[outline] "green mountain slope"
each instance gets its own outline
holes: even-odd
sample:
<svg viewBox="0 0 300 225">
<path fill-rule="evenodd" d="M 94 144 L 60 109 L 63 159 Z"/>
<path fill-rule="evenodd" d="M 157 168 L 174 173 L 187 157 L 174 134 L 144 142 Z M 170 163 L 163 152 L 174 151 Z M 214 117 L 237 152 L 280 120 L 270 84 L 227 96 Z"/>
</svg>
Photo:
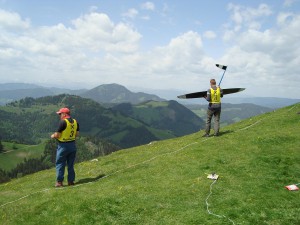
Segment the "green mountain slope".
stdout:
<svg viewBox="0 0 300 225">
<path fill-rule="evenodd" d="M 161 102 L 153 101 L 149 101 L 134 105 L 128 103 L 124 103 L 117 105 L 112 108 L 115 111 L 121 112 L 123 114 L 136 120 L 140 121 L 149 126 L 161 130 L 168 130 L 176 136 L 180 136 L 196 132 L 200 129 L 205 127 L 204 121 L 191 111 L 182 105 L 175 101 L 165 101 Z"/>
<path fill-rule="evenodd" d="M 54 189 L 55 173 L 54 169 L 37 173 L 0 185 L 0 216 L 2 224 L 260 224 L 279 224 L 284 225 L 299 224 L 300 218 L 300 202 L 299 191 L 292 192 L 285 189 L 286 185 L 300 183 L 300 154 L 299 150 L 300 142 L 299 136 L 300 104 L 297 104 L 235 123 L 222 128 L 222 132 L 220 137 L 201 138 L 202 132 L 178 138 L 161 141 L 117 152 L 93 161 L 84 162 L 76 165 L 77 179 L 77 186 Z M 215 171 L 221 177 L 215 182 L 206 178 L 207 174 Z"/>
<path fill-rule="evenodd" d="M 12 143 L 2 143 L 4 146 L 5 152 L 0 153 L 0 169 L 2 169 L 8 171 L 16 167 L 18 164 L 23 162 L 26 157 L 26 159 L 35 158 L 39 158 L 42 154 L 44 149 L 45 143 L 42 143 L 38 145 L 27 145 Z"/>
<path fill-rule="evenodd" d="M 154 115 L 160 118 L 171 118 L 164 115 L 166 113 L 171 113 L 173 117 L 184 117 L 184 120 L 180 118 L 177 120 L 182 123 L 179 124 L 173 120 L 168 121 L 164 120 L 164 124 L 160 126 L 150 123 L 146 123 L 114 110 L 104 107 L 95 101 L 77 96 L 64 94 L 62 95 L 42 97 L 37 99 L 27 98 L 11 103 L 6 106 L 0 106 L 0 139 L 4 141 L 14 141 L 19 143 L 36 144 L 42 140 L 49 137 L 51 132 L 56 130 L 59 119 L 55 113 L 59 108 L 66 106 L 70 108 L 74 117 L 79 121 L 81 134 L 85 136 L 96 136 L 108 140 L 122 148 L 126 148 L 148 143 L 152 141 L 176 137 L 182 135 L 193 133 L 201 128 L 200 119 L 195 116 L 191 111 L 175 102 L 167 103 L 162 103 L 167 105 L 161 108 L 162 110 Z M 155 112 L 149 111 L 148 116 Z M 194 115 L 190 119 L 189 115 Z M 175 107 L 169 107 L 170 104 Z M 19 128 L 27 128 L 25 130 Z"/>
</svg>

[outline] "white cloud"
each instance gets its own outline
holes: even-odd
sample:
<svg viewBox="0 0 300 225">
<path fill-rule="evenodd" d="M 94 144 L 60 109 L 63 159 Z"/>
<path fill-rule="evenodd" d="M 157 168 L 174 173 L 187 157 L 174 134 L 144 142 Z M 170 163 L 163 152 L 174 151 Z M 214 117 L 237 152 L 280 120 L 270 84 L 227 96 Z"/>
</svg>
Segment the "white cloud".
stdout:
<svg viewBox="0 0 300 225">
<path fill-rule="evenodd" d="M 152 2 L 146 2 L 142 4 L 141 7 L 143 9 L 147 10 L 151 10 L 151 11 L 155 10 L 155 4 Z"/>
<path fill-rule="evenodd" d="M 216 37 L 216 35 L 214 31 L 205 31 L 203 36 L 207 39 L 215 39 Z"/>
<path fill-rule="evenodd" d="M 53 81 L 56 79 L 62 79 L 59 74 L 70 77 L 76 82 L 81 82 L 82 78 L 81 73 L 86 73 L 88 68 L 92 72 L 98 69 L 100 63 L 100 71 L 102 63 L 104 68 L 109 70 L 109 66 L 113 67 L 114 65 L 107 61 L 109 57 L 105 58 L 106 55 L 114 54 L 115 55 L 131 54 L 138 50 L 141 35 L 130 27 L 123 23 L 114 24 L 107 15 L 98 13 L 91 13 L 82 16 L 72 21 L 73 27 L 67 27 L 63 24 L 59 24 L 55 26 L 31 27 L 22 32 L 9 29 L 4 30 L 5 35 L 0 35 L 1 51 L 1 57 L 6 63 L 1 65 L 1 70 L 6 71 L 5 67 L 11 66 L 15 63 L 14 69 L 9 72 L 12 74 L 26 74 L 26 77 L 14 76 L 20 81 L 24 82 L 37 81 L 35 77 L 41 77 L 40 74 L 48 78 L 42 80 Z M 1 76 L 0 82 L 6 82 L 7 76 Z M 19 19 L 18 24 L 24 24 L 23 20 Z M 16 18 L 21 18 L 16 13 Z"/>
<path fill-rule="evenodd" d="M 60 22 L 54 26 L 33 27 L 28 19 L 24 19 L 17 13 L 0 10 L 0 41 L 1 45 L 0 54 L 0 70 L 6 76 L 0 76 L 0 83 L 16 81 L 31 83 L 45 82 L 65 86 L 68 79 L 67 85 L 71 88 L 79 83 L 81 87 L 90 88 L 106 83 L 118 83 L 123 85 L 147 88 L 166 89 L 170 88 L 197 91 L 207 88 L 209 79 L 214 77 L 218 80 L 220 72 L 214 63 L 221 63 L 229 66 L 222 84 L 223 88 L 236 87 L 245 87 L 248 94 L 264 96 L 300 97 L 298 93 L 300 68 L 300 31 L 300 14 L 287 12 L 278 12 L 272 26 L 261 26 L 262 22 L 273 13 L 268 6 L 263 4 L 255 8 L 251 8 L 230 4 L 229 9 L 229 22 L 224 27 L 223 39 L 228 40 L 224 44 L 226 48 L 223 55 L 217 59 L 210 57 L 204 52 L 202 39 L 200 34 L 194 31 L 185 31 L 179 35 L 171 38 L 168 44 L 153 48 L 146 52 L 142 52 L 139 46 L 142 39 L 142 34 L 132 26 L 122 22 L 113 22 L 108 15 L 91 10 L 86 14 L 72 20 L 69 26 Z M 203 32 L 203 38 L 211 39 L 210 41 L 222 42 L 211 29 Z M 139 13 L 134 11 L 130 14 L 133 18 Z"/>
<path fill-rule="evenodd" d="M 297 2 L 297 0 L 284 0 L 284 5 L 285 7 L 291 7 L 294 3 Z M 299 1 L 299 0 L 298 0 Z"/>
<path fill-rule="evenodd" d="M 258 20 L 259 18 L 268 16 L 272 14 L 272 12 L 269 6 L 265 4 L 261 4 L 256 8 L 245 7 L 240 5 L 236 5 L 232 3 L 231 2 L 228 6 L 228 10 L 233 14 L 231 14 L 231 18 L 234 27 L 233 30 L 238 31 L 243 27 L 247 28 L 258 29 L 262 26 Z"/>
<path fill-rule="evenodd" d="M 288 22 L 289 24 L 289 20 L 292 19 L 293 19 L 294 15 L 294 14 L 289 12 L 287 13 L 280 13 L 277 17 L 277 24 L 281 26 L 285 26 Z"/>
<path fill-rule="evenodd" d="M 122 14 L 124 17 L 132 19 L 136 18 L 136 17 L 139 13 L 135 8 L 132 8 L 128 9 L 128 11 Z"/>
<path fill-rule="evenodd" d="M 30 27 L 30 20 L 28 19 L 22 20 L 18 13 L 10 12 L 0 9 L 0 29 L 26 29 Z"/>
<path fill-rule="evenodd" d="M 235 32 L 232 36 L 232 41 L 234 37 L 235 42 L 234 46 L 230 48 L 222 58 L 222 59 L 232 66 L 230 66 L 231 77 L 237 78 L 236 81 L 232 81 L 238 85 L 239 83 L 251 88 L 255 87 L 258 91 L 253 95 L 270 96 L 278 95 L 284 97 L 293 97 L 297 95 L 295 91 L 300 84 L 300 80 L 296 78 L 300 72 L 299 66 L 300 60 L 300 47 L 299 43 L 300 37 L 300 33 L 295 31 L 300 30 L 300 15 L 296 15 L 289 13 L 280 13 L 277 17 L 277 22 L 278 26 L 261 31 L 254 29 L 249 29 L 239 33 Z M 292 96 L 287 96 L 286 88 L 290 88 Z"/>
</svg>

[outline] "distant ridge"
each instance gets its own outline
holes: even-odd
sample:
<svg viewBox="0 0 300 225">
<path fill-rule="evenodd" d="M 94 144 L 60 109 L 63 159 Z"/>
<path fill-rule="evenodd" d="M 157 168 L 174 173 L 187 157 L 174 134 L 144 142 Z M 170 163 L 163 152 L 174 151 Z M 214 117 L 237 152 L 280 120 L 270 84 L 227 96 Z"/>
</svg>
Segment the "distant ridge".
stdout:
<svg viewBox="0 0 300 225">
<path fill-rule="evenodd" d="M 128 90 L 128 89 L 121 85 L 117 84 L 105 84 L 96 87 L 92 89 L 81 94 L 79 95 L 83 97 L 92 99 L 100 103 L 127 103 L 136 104 L 147 101 L 151 100 L 158 101 L 165 101 L 165 99 L 163 99 L 155 95 L 143 93 L 144 92 L 139 92 L 135 93 Z"/>
<path fill-rule="evenodd" d="M 28 97 L 36 98 L 41 97 L 54 95 L 54 94 L 51 90 L 41 87 L 36 87 L 34 88 L 26 88 L 22 89 L 8 90 L 0 91 L 0 95 L 2 99 L 3 98 L 7 99 L 11 101 L 18 100 L 23 98 Z"/>
<path fill-rule="evenodd" d="M 28 89 L 43 88 L 42 86 L 37 85 L 33 84 L 21 83 L 0 83 L 0 91 L 10 90 L 23 89 Z"/>
<path fill-rule="evenodd" d="M 300 99 L 279 98 L 275 97 L 251 97 L 243 98 L 239 97 L 233 98 L 235 97 L 232 97 L 228 98 L 223 98 L 223 102 L 226 103 L 237 104 L 246 103 L 250 103 L 261 106 L 266 107 L 273 108 L 280 108 L 298 103 L 299 101 L 300 103 Z"/>
<path fill-rule="evenodd" d="M 117 84 L 103 84 L 89 90 L 84 89 L 74 90 L 52 87 L 44 87 L 39 85 L 22 83 L 2 83 L 0 86 L 0 105 L 3 105 L 12 101 L 19 100 L 26 97 L 39 97 L 62 94 L 71 94 L 80 96 L 90 98 L 100 103 L 114 104 L 123 103 L 129 103 L 136 104 L 150 100 L 158 101 L 175 100 L 184 105 L 195 104 L 195 100 L 179 100 L 176 96 L 183 93 L 183 91 L 173 90 L 163 90 L 147 89 L 146 92 L 133 92 L 121 85 Z M 239 104 L 246 103 L 251 103 L 259 106 L 268 107 L 273 109 L 288 106 L 300 102 L 300 99 L 269 97 L 227 97 L 227 96 L 222 99 L 223 103 Z M 206 104 L 206 102 L 198 100 L 200 104 Z M 4 91 L 12 91 L 9 94 Z M 152 93 L 154 94 L 145 94 L 148 92 Z"/>
</svg>

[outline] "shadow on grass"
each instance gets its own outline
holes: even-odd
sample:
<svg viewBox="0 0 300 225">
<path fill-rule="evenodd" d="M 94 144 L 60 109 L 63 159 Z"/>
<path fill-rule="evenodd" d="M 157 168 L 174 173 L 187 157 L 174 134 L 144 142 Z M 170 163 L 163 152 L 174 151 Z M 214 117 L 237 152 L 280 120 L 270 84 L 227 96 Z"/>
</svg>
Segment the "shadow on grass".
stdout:
<svg viewBox="0 0 300 225">
<path fill-rule="evenodd" d="M 231 133 L 235 132 L 231 130 L 226 130 L 224 131 L 220 131 L 218 135 L 217 134 L 218 137 L 221 136 Z M 205 137 L 215 137 L 215 135 L 213 134 L 208 135 L 210 136 L 202 136 Z"/>
<path fill-rule="evenodd" d="M 94 182 L 106 176 L 105 174 L 101 174 L 93 178 L 87 178 L 81 179 L 77 182 L 75 184 L 79 185 L 77 184 L 82 184 L 87 183 Z"/>
<path fill-rule="evenodd" d="M 220 131 L 218 136 L 226 135 L 227 134 L 235 132 L 231 130 L 226 130 L 224 131 Z"/>
</svg>

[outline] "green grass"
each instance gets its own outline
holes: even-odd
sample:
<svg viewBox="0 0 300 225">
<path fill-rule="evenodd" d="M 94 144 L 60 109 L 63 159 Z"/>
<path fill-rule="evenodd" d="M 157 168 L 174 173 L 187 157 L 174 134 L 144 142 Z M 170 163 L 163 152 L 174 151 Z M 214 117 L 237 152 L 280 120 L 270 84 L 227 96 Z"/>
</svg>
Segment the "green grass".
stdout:
<svg viewBox="0 0 300 225">
<path fill-rule="evenodd" d="M 43 154 L 44 148 L 45 143 L 42 143 L 38 145 L 28 145 L 13 143 L 6 142 L 2 142 L 5 151 L 4 153 L 0 153 L 0 168 L 4 170 L 8 171 L 16 167 L 19 163 L 23 162 L 26 157 L 28 159 L 33 158 L 38 158 Z"/>
<path fill-rule="evenodd" d="M 77 186 L 58 189 L 53 188 L 55 180 L 55 170 L 53 169 L 16 179 L 8 183 L 0 185 L 0 216 L 1 224 L 232 224 L 231 220 L 236 224 L 277 224 L 284 225 L 299 224 L 300 218 L 300 202 L 299 191 L 292 192 L 283 187 L 300 182 L 300 136 L 299 118 L 300 104 L 295 105 L 239 122 L 222 128 L 220 137 L 202 138 L 203 132 L 193 134 L 178 138 L 156 142 L 146 145 L 120 151 L 93 161 L 84 162 L 76 165 L 77 179 Z M 207 212 L 206 200 L 209 194 L 212 181 L 206 178 L 206 173 L 215 172 L 220 175 L 219 179 L 212 187 L 212 194 L 208 200 L 209 210 L 215 214 L 225 216 L 220 218 Z"/>
</svg>

